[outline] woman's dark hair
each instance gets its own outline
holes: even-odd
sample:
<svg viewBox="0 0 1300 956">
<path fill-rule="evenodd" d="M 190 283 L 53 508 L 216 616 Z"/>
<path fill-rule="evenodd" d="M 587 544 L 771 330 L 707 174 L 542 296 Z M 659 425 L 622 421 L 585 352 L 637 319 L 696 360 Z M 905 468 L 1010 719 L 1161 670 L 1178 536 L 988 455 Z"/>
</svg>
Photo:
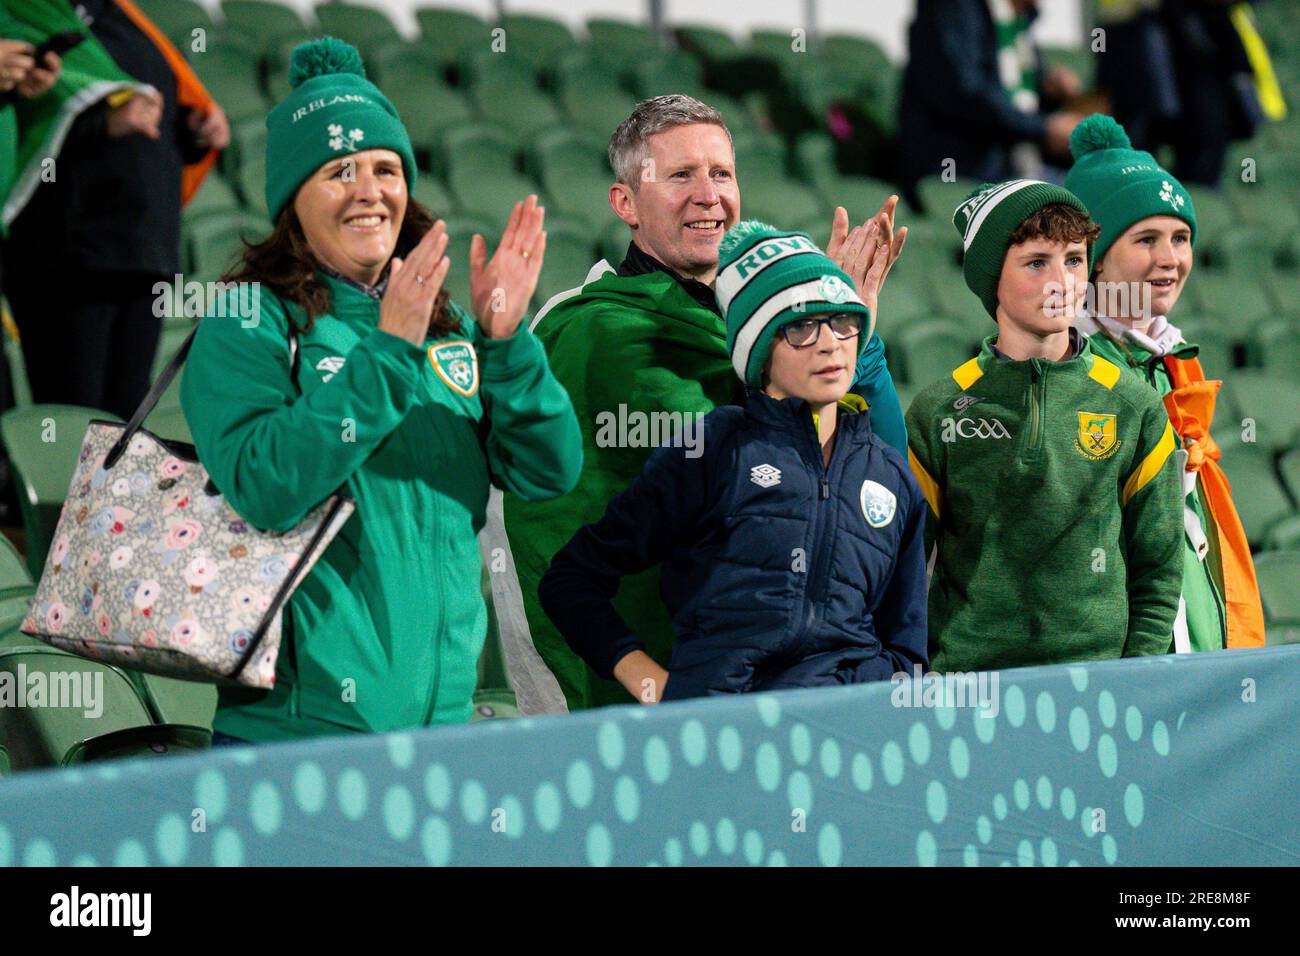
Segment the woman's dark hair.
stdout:
<svg viewBox="0 0 1300 956">
<path fill-rule="evenodd" d="M 240 259 L 221 280 L 228 283 L 257 281 L 268 287 L 282 298 L 300 306 L 306 314 L 306 326 L 299 331 L 309 331 L 317 317 L 328 312 L 330 307 L 330 293 L 315 273 L 319 265 L 308 244 L 292 203 L 284 207 L 268 237 L 258 242 L 245 242 Z M 409 198 L 393 254 L 405 259 L 436 221 L 431 212 L 413 199 Z M 457 329 L 460 324 L 448 309 L 449 297 L 445 288 L 440 290 L 434 304 L 427 333 L 428 337 L 440 336 Z"/>
</svg>

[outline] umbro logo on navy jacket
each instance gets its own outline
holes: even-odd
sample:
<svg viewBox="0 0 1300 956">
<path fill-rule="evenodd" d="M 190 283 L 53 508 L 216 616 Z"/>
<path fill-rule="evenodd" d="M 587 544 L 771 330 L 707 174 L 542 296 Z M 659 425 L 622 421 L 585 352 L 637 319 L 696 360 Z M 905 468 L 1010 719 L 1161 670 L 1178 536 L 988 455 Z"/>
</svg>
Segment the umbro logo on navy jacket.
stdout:
<svg viewBox="0 0 1300 956">
<path fill-rule="evenodd" d="M 676 640 L 663 699 L 885 679 L 928 663 L 924 543 L 925 498 L 903 457 L 871 432 L 866 406 L 852 394 L 839 404 L 834 452 L 826 469 L 807 403 L 797 399 L 777 400 L 751 389 L 746 407 L 720 406 L 704 418 L 703 454 L 693 459 L 671 444 L 658 449 L 626 490 L 610 502 L 602 519 L 579 530 L 555 557 L 539 586 L 540 601 L 571 647 L 606 679 L 618 661 L 632 650 L 644 650 L 633 621 L 623 621 L 612 604 L 622 577 L 662 563 L 661 595 L 674 621 Z"/>
</svg>

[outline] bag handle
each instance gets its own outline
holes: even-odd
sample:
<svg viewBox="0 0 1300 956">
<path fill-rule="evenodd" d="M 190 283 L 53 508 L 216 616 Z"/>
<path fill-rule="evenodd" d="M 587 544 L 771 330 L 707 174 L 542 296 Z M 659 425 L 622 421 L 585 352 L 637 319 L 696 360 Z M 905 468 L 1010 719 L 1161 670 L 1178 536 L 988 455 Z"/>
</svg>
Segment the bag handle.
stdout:
<svg viewBox="0 0 1300 956">
<path fill-rule="evenodd" d="M 155 381 L 128 423 L 120 437 L 106 456 L 103 467 L 106 471 L 112 468 L 128 446 L 130 442 L 170 385 L 188 356 L 198 329 L 197 324 Z M 298 377 L 300 362 L 297 332 L 293 319 L 289 317 L 287 334 L 290 357 L 290 368 L 291 380 L 296 390 L 301 394 Z"/>
</svg>

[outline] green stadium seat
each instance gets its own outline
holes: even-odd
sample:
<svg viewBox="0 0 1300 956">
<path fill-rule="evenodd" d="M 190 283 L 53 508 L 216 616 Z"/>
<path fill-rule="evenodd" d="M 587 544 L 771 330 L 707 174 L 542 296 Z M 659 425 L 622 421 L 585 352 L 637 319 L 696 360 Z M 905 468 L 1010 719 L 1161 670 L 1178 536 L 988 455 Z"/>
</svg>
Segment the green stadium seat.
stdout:
<svg viewBox="0 0 1300 956">
<path fill-rule="evenodd" d="M 471 90 L 484 83 L 492 83 L 498 87 L 513 88 L 521 90 L 535 90 L 538 85 L 537 76 L 530 61 L 519 54 L 508 51 L 476 50 L 465 52 L 459 63 L 460 85 Z"/>
<path fill-rule="evenodd" d="M 742 170 L 738 171 L 742 199 L 742 210 L 746 218 L 756 218 L 782 229 L 790 228 L 792 224 L 805 222 L 821 215 L 829 222 L 830 217 L 816 193 L 796 181 L 761 173 L 755 175 Z"/>
<path fill-rule="evenodd" d="M 707 102 L 712 94 L 706 87 L 703 80 L 703 69 L 699 60 L 684 51 L 673 51 L 648 58 L 633 67 L 633 85 L 638 98 L 644 100 L 655 96 L 673 93 L 683 93 Z"/>
<path fill-rule="evenodd" d="M 889 196 L 900 193 L 898 188 L 884 181 L 862 176 L 841 174 L 837 168 L 834 142 L 826 132 L 810 131 L 800 136 L 794 146 L 794 168 L 798 177 L 809 183 L 828 207 L 844 206 L 849 214 L 851 223 L 856 225 L 875 213 Z M 900 210 L 895 217 L 896 227 L 910 225 L 911 216 Z"/>
<path fill-rule="evenodd" d="M 594 16 L 585 22 L 590 42 L 588 46 L 594 56 L 603 63 L 621 72 L 651 56 L 661 53 L 663 48 L 651 28 L 643 23 Z"/>
<path fill-rule="evenodd" d="M 1230 203 L 1223 194 L 1204 187 L 1194 185 L 1187 187 L 1192 200 L 1198 223 L 1198 236 L 1222 236 L 1231 230 L 1238 222 L 1237 216 Z"/>
<path fill-rule="evenodd" d="M 567 51 L 577 47 L 577 41 L 565 23 L 547 16 L 536 14 L 508 13 L 503 16 L 500 25 L 505 31 L 506 49 L 528 61 L 536 73 L 546 69 Z"/>
<path fill-rule="evenodd" d="M 205 7 L 195 0 L 138 0 L 137 6 L 161 31 L 171 37 L 177 34 L 187 34 L 196 27 L 210 30 L 214 28 L 214 21 Z"/>
<path fill-rule="evenodd" d="M 1227 191 L 1228 200 L 1234 208 L 1240 221 L 1271 235 L 1290 235 L 1300 228 L 1300 214 L 1297 210 L 1294 198 L 1275 186 L 1268 186 L 1262 181 L 1252 183 L 1235 182 Z"/>
<path fill-rule="evenodd" d="M 476 691 L 474 695 L 471 722 L 493 719 L 508 719 L 520 716 L 514 690 L 503 689 Z"/>
<path fill-rule="evenodd" d="M 0 434 L 13 470 L 26 536 L 27 565 L 34 579 L 39 579 L 77 462 L 78 455 L 89 423 L 92 419 L 120 420 L 108 413 L 72 405 L 38 404 L 9 410 L 0 416 Z"/>
<path fill-rule="evenodd" d="M 631 94 L 617 86 L 617 76 L 609 65 L 594 63 L 570 66 L 562 76 L 557 76 L 556 98 L 569 121 L 575 126 L 608 138 L 616 127 L 632 113 L 637 101 Z"/>
<path fill-rule="evenodd" d="M 79 707 L 32 706 L 0 708 L 0 738 L 5 740 L 13 771 L 71 764 L 116 756 L 157 754 L 173 749 L 194 750 L 206 748 L 210 736 L 200 728 L 187 729 L 155 725 L 147 705 L 132 680 L 119 668 L 76 656 L 20 634 L 17 639 L 6 639 L 0 647 L 0 670 L 16 682 L 22 674 L 31 688 L 34 674 L 44 674 L 47 688 L 83 688 L 88 679 L 98 698 L 95 708 Z M 119 736 L 130 731 L 131 746 L 127 747 Z M 97 716 L 87 716 L 87 709 L 100 710 Z"/>
<path fill-rule="evenodd" d="M 187 219 L 213 212 L 232 212 L 240 209 L 240 200 L 226 179 L 219 173 L 212 171 L 204 179 L 198 191 L 184 208 L 183 214 Z"/>
<path fill-rule="evenodd" d="M 464 53 L 472 49 L 489 49 L 492 41 L 492 27 L 480 17 L 466 10 L 437 7 L 423 7 L 415 9 L 415 16 L 421 32 L 420 42 L 434 53 L 443 64 L 450 65 L 458 62 Z"/>
<path fill-rule="evenodd" d="M 1293 514 L 1272 525 L 1267 534 L 1264 546 L 1266 550 L 1300 550 L 1300 514 Z"/>
<path fill-rule="evenodd" d="M 949 231 L 956 235 L 956 231 L 951 222 L 954 211 L 981 183 L 972 179 L 957 177 L 952 181 L 946 181 L 938 175 L 924 177 L 917 185 L 919 197 L 925 208 L 925 215 L 932 220 L 946 224 Z"/>
<path fill-rule="evenodd" d="M 455 202 L 451 194 L 443 184 L 431 173 L 422 173 L 417 179 L 416 185 L 410 196 L 432 213 L 436 219 L 441 218 L 445 219 L 455 212 Z"/>
<path fill-rule="evenodd" d="M 432 80 L 442 81 L 445 66 L 433 51 L 421 43 L 400 39 L 386 43 L 373 51 L 366 65 L 368 75 L 390 98 L 393 91 L 407 87 L 422 89 Z"/>
<path fill-rule="evenodd" d="M 1279 470 L 1285 487 L 1294 501 L 1300 506 L 1300 448 L 1292 448 L 1283 454 L 1279 461 Z"/>
<path fill-rule="evenodd" d="M 5 535 L 0 535 L 0 590 L 24 587 L 34 587 L 35 580 L 25 561 L 11 540 Z"/>
<path fill-rule="evenodd" d="M 256 63 L 259 54 L 234 33 L 228 34 L 221 40 L 209 39 L 206 52 L 190 57 L 195 71 L 211 95 L 227 114 L 232 127 L 245 120 L 264 120 L 272 105 L 267 101 L 256 69 L 250 69 L 250 63 Z"/>
<path fill-rule="evenodd" d="M 683 25 L 676 28 L 674 32 L 680 47 L 711 63 L 718 64 L 743 56 L 747 51 L 730 32 L 716 27 L 697 25 Z"/>
<path fill-rule="evenodd" d="M 269 216 L 266 201 L 266 163 L 265 156 L 260 157 L 250 157 L 237 169 L 233 182 L 243 202 L 243 208 L 249 214 L 265 219 Z"/>
<path fill-rule="evenodd" d="M 1271 527 L 1289 514 L 1293 508 L 1275 476 L 1271 455 L 1254 445 L 1229 443 L 1225 449 L 1220 463 L 1228 478 L 1233 491 L 1233 498 L 1248 539 L 1254 548 L 1263 544 Z"/>
<path fill-rule="evenodd" d="M 314 13 L 322 33 L 343 39 L 357 47 L 363 54 L 393 40 L 400 39 L 400 34 L 394 24 L 381 9 L 371 6 L 364 6 L 332 1 L 315 6 Z"/>
<path fill-rule="evenodd" d="M 451 260 L 451 268 L 444 283 L 444 287 L 453 301 L 472 314 L 469 279 L 469 253 L 472 237 L 476 233 L 482 235 L 488 243 L 489 256 L 505 224 L 504 218 L 500 227 L 494 228 L 493 224 L 484 220 L 458 216 L 447 221 L 449 242 L 446 254 Z"/>
<path fill-rule="evenodd" d="M 243 243 L 259 240 L 269 234 L 270 224 L 261 216 L 244 212 L 211 213 L 187 223 L 186 241 L 189 248 L 190 274 L 188 278 L 203 282 L 219 280 L 231 267 L 243 249 Z"/>
<path fill-rule="evenodd" d="M 1300 367 L 1300 324 L 1288 318 L 1278 318 L 1263 321 L 1252 330 L 1249 345 L 1250 363 L 1280 377 L 1293 376 Z"/>
<path fill-rule="evenodd" d="M 809 53 L 809 41 L 805 35 L 800 41 L 802 48 L 796 49 L 796 37 L 791 31 L 771 30 L 754 30 L 750 37 L 750 50 L 753 55 L 774 65 L 785 84 L 789 86 L 796 84 L 801 73 L 814 63 L 814 56 Z"/>
<path fill-rule="evenodd" d="M 436 156 L 443 132 L 452 127 L 473 121 L 475 113 L 463 93 L 447 85 L 434 75 L 427 75 L 422 81 L 390 85 L 387 92 L 408 130 L 419 160 L 421 154 L 431 158 Z"/>
<path fill-rule="evenodd" d="M 0 745 L 0 778 L 7 776 L 11 773 L 11 765 L 7 749 L 2 745 Z"/>
<path fill-rule="evenodd" d="M 541 132 L 534 140 L 529 152 L 529 170 L 540 182 L 546 194 L 547 211 L 583 222 L 595 234 L 605 227 L 612 216 L 608 200 L 608 189 L 613 177 L 599 136 L 567 126 Z"/>
<path fill-rule="evenodd" d="M 1263 371 L 1241 370 L 1227 377 L 1220 395 L 1220 401 L 1226 401 L 1239 422 L 1248 419 L 1254 422 L 1257 443 L 1266 448 L 1286 449 L 1300 424 L 1300 386 L 1292 376 L 1280 376 Z"/>
<path fill-rule="evenodd" d="M 752 180 L 757 178 L 785 180 L 787 162 L 785 141 L 775 132 L 757 132 L 750 130 L 733 130 L 732 136 L 737 168 L 737 175 L 742 187 L 742 198 L 744 198 L 745 186 Z"/>
<path fill-rule="evenodd" d="M 860 70 L 868 73 L 883 69 L 893 69 L 893 65 L 882 47 L 874 41 L 864 36 L 854 34 L 834 33 L 822 37 L 822 54 L 842 62 L 851 63 Z"/>
<path fill-rule="evenodd" d="M 221 153 L 220 161 L 223 171 L 228 175 L 236 171 L 243 162 L 264 159 L 266 152 L 267 134 L 265 117 L 260 118 L 249 118 L 232 125 L 230 146 Z"/>
<path fill-rule="evenodd" d="M 1222 328 L 1222 323 L 1212 317 L 1190 315 L 1186 317 L 1174 315 L 1175 323 L 1181 330 L 1185 339 L 1199 347 L 1198 359 L 1207 378 L 1227 379 L 1236 365 L 1234 338 Z"/>
<path fill-rule="evenodd" d="M 1256 555 L 1254 561 L 1266 618 L 1269 623 L 1300 624 L 1300 589 L 1296 585 L 1300 578 L 1300 550 L 1270 551 Z"/>
<path fill-rule="evenodd" d="M 538 309 L 554 295 L 580 285 L 596 259 L 593 238 L 597 233 L 582 222 L 567 221 L 557 218 L 553 220 L 548 214 L 546 224 L 547 242 L 543 267 L 533 302 Z"/>
<path fill-rule="evenodd" d="M 1195 304 L 1196 309 L 1224 317 L 1226 328 L 1230 329 L 1238 341 L 1246 341 L 1254 324 L 1274 313 L 1275 307 L 1264 285 L 1253 275 L 1239 275 L 1235 273 L 1213 272 L 1207 271 L 1199 275 L 1184 288 L 1183 296 Z"/>
<path fill-rule="evenodd" d="M 1223 261 L 1213 263 L 1213 267 L 1226 269 L 1237 274 L 1257 276 L 1266 274 L 1275 268 L 1277 251 L 1273 237 L 1250 226 L 1236 226 L 1217 238 L 1216 251 L 1220 252 Z"/>
<path fill-rule="evenodd" d="M 144 420 L 144 427 L 159 437 L 188 444 L 193 444 L 193 439 L 177 396 L 174 402 L 165 405 L 161 402 Z M 179 383 L 179 376 L 175 383 Z"/>
<path fill-rule="evenodd" d="M 217 704 L 217 689 L 214 684 L 183 680 L 128 670 L 127 673 L 143 696 L 155 723 L 192 726 L 203 728 L 210 731 Z"/>
<path fill-rule="evenodd" d="M 297 11 L 287 4 L 265 0 L 222 0 L 222 13 L 226 27 L 243 35 L 264 54 L 271 52 L 278 45 L 292 39 L 300 42 L 310 37 L 311 31 Z"/>
<path fill-rule="evenodd" d="M 888 340 L 902 359 L 901 377 L 914 387 L 921 388 L 950 375 L 953 370 L 972 357 L 964 344 L 967 337 L 958 323 L 942 318 L 937 318 L 907 324 L 891 333 Z"/>
<path fill-rule="evenodd" d="M 554 128 L 563 122 L 554 103 L 547 94 L 532 86 L 521 86 L 511 80 L 482 80 L 473 87 L 471 95 L 483 120 L 510 130 L 522 141 L 541 131 Z"/>
</svg>

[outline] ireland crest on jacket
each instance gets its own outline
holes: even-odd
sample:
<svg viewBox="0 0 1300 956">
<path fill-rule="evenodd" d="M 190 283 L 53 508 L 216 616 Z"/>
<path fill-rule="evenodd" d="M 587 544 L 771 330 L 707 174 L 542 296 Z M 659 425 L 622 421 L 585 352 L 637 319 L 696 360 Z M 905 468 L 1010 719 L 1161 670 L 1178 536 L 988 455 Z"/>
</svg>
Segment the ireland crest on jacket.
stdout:
<svg viewBox="0 0 1300 956">
<path fill-rule="evenodd" d="M 1084 457 L 1094 460 L 1103 460 L 1112 456 L 1118 449 L 1120 443 L 1117 438 L 1117 414 L 1078 412 L 1078 431 L 1075 441 L 1075 447 Z"/>
<path fill-rule="evenodd" d="M 860 495 L 861 509 L 869 525 L 874 528 L 886 527 L 893 519 L 896 509 L 896 496 L 892 491 L 875 481 L 865 480 L 861 488 Z"/>
<path fill-rule="evenodd" d="M 456 392 L 466 397 L 472 397 L 479 387 L 479 376 L 476 353 L 471 343 L 464 341 L 452 341 L 429 347 L 428 353 L 431 364 L 442 380 Z"/>
</svg>

